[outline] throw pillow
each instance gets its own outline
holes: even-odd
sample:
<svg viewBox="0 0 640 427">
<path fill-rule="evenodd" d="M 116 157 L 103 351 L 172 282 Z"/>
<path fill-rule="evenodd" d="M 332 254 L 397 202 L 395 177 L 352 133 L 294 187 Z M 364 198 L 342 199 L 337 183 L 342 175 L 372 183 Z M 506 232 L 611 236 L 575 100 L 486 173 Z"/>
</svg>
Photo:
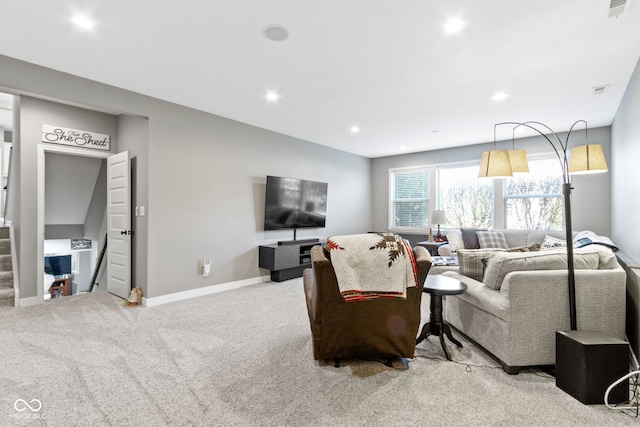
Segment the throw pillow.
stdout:
<svg viewBox="0 0 640 427">
<path fill-rule="evenodd" d="M 558 251 L 524 252 L 511 252 L 501 251 L 490 256 L 485 273 L 485 275 L 482 281 L 488 287 L 496 290 L 500 289 L 505 276 L 509 273 L 513 271 L 554 270 L 558 270 L 567 269 L 567 254 L 563 249 Z M 583 269 L 599 269 L 600 256 L 596 251 L 590 252 L 586 252 L 574 253 L 574 267 L 576 270 Z"/>
<path fill-rule="evenodd" d="M 485 231 L 484 229 L 466 228 L 462 228 L 461 231 L 463 241 L 465 249 L 480 249 L 480 246 L 476 232 L 479 231 Z"/>
<path fill-rule="evenodd" d="M 459 268 L 459 273 L 478 281 L 483 281 L 484 265 L 482 260 L 497 251 L 501 251 L 501 249 L 478 249 L 474 250 L 462 249 L 457 251 Z"/>
<path fill-rule="evenodd" d="M 457 250 L 465 248 L 464 243 L 460 229 L 446 229 L 446 237 L 452 252 L 458 251 Z"/>
<path fill-rule="evenodd" d="M 540 250 L 540 246 L 539 244 L 535 244 L 528 247 L 524 246 L 512 248 L 505 249 L 504 252 L 531 252 L 538 251 Z M 490 257 L 482 258 L 481 262 L 483 263 L 483 274 L 482 276 L 484 281 L 484 277 L 489 259 L 490 259 L 491 255 L 488 256 Z M 601 264 L 602 266 L 602 261 Z"/>
<path fill-rule="evenodd" d="M 508 245 L 505 237 L 503 232 L 493 231 L 477 231 L 476 234 L 479 242 L 480 248 L 493 248 L 508 249 Z"/>
<path fill-rule="evenodd" d="M 557 248 L 562 247 L 566 247 L 566 240 L 560 239 L 547 235 L 542 243 L 540 247 L 541 250 L 545 250 Z"/>
</svg>

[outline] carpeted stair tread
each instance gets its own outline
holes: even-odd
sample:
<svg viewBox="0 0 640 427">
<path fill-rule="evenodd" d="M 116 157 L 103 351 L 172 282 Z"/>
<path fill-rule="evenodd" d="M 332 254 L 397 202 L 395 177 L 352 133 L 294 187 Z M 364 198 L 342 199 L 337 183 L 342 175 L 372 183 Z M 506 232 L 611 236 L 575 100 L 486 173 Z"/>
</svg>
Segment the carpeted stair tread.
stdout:
<svg viewBox="0 0 640 427">
<path fill-rule="evenodd" d="M 0 254 L 10 254 L 11 252 L 11 244 L 10 239 L 0 239 Z"/>
<path fill-rule="evenodd" d="M 13 289 L 13 272 L 11 271 L 6 271 L 4 272 L 0 272 L 0 289 L 10 288 Z"/>
<path fill-rule="evenodd" d="M 0 306 L 14 306 L 15 291 L 14 291 L 13 287 L 9 288 L 6 288 L 0 287 Z"/>
<path fill-rule="evenodd" d="M 15 292 L 13 279 L 11 247 L 10 232 L 10 227 L 0 227 L 0 306 L 15 306 Z"/>
<path fill-rule="evenodd" d="M 12 258 L 11 254 L 0 254 L 0 272 L 3 271 L 11 271 L 12 269 Z"/>
</svg>

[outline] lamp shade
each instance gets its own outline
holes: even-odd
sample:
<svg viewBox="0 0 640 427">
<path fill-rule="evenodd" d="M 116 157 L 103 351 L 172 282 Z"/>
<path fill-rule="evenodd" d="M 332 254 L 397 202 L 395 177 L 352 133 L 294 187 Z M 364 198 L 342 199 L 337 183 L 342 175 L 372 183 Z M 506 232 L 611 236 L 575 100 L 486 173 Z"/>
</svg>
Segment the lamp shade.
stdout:
<svg viewBox="0 0 640 427">
<path fill-rule="evenodd" d="M 446 222 L 446 215 L 444 210 L 434 210 L 431 215 L 431 224 L 439 225 L 447 223 Z"/>
<path fill-rule="evenodd" d="M 479 174 L 479 178 L 490 177 L 494 178 L 507 177 L 511 177 L 512 175 L 511 163 L 508 151 L 504 150 L 493 150 L 482 153 L 482 156 Z"/>
<path fill-rule="evenodd" d="M 525 150 L 509 150 L 508 152 L 512 173 L 529 173 L 528 163 Z"/>
<path fill-rule="evenodd" d="M 584 174 L 604 172 L 608 171 L 606 160 L 603 151 L 602 146 L 598 144 L 588 144 L 575 147 L 571 150 L 571 156 L 569 164 L 569 173 L 574 174 Z"/>
</svg>

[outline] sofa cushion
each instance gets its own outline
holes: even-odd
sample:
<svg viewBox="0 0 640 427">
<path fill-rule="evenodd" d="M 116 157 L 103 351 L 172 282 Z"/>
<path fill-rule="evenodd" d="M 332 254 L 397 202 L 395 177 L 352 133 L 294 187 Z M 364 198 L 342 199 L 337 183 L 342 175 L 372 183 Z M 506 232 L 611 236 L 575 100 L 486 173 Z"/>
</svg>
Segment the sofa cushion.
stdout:
<svg viewBox="0 0 640 427">
<path fill-rule="evenodd" d="M 495 253 L 490 256 L 484 276 L 483 283 L 490 288 L 498 290 L 501 286 L 504 278 L 507 274 L 513 271 L 552 270 L 558 270 L 567 269 L 567 257 L 566 250 L 549 250 L 537 252 L 508 252 L 502 251 Z M 600 257 L 597 251 L 585 252 L 574 252 L 574 267 L 576 270 L 585 269 L 598 269 L 600 264 Z"/>
<path fill-rule="evenodd" d="M 459 273 L 463 275 L 474 279 L 478 281 L 482 281 L 484 272 L 484 265 L 482 260 L 488 257 L 497 251 L 501 251 L 501 249 L 462 249 L 457 251 L 459 268 Z"/>
<path fill-rule="evenodd" d="M 503 232 L 497 231 L 477 231 L 476 234 L 479 242 L 480 248 L 494 248 L 507 249 L 508 247 L 506 239 Z"/>
<path fill-rule="evenodd" d="M 499 231 L 503 233 L 507 242 L 509 248 L 517 247 L 528 246 L 527 241 L 527 230 L 509 229 L 498 229 L 494 231 Z"/>
<path fill-rule="evenodd" d="M 460 249 L 464 249 L 464 242 L 462 238 L 462 234 L 460 229 L 453 228 L 446 230 L 446 237 L 450 247 L 451 251 L 455 252 Z"/>
<path fill-rule="evenodd" d="M 461 231 L 462 237 L 464 244 L 464 249 L 480 249 L 480 246 L 476 232 L 479 231 L 485 231 L 485 229 L 469 228 L 462 228 Z"/>
<path fill-rule="evenodd" d="M 504 250 L 506 252 L 526 252 L 539 251 L 540 249 L 540 245 L 536 244 L 535 244 L 528 247 L 526 246 L 517 247 L 513 248 L 509 248 Z M 489 259 L 491 255 L 487 256 L 489 257 L 482 258 L 483 268 L 483 273 L 482 277 L 484 278 L 484 276 Z M 602 264 L 602 257 L 601 259 L 601 266 Z"/>
<path fill-rule="evenodd" d="M 576 252 L 585 251 L 585 250 L 596 251 L 599 255 L 599 269 L 604 270 L 608 270 L 618 268 L 620 267 L 617 258 L 612 249 L 606 246 L 598 245 L 590 245 L 587 247 L 579 248 L 575 249 Z"/>
</svg>

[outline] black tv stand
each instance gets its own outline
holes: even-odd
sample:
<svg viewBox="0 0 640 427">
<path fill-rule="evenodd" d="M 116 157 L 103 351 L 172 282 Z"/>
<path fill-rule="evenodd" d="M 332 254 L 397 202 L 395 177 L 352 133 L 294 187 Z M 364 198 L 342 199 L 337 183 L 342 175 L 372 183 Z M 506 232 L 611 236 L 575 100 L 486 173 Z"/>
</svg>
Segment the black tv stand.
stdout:
<svg viewBox="0 0 640 427">
<path fill-rule="evenodd" d="M 259 267 L 270 270 L 271 281 L 280 282 L 302 276 L 304 269 L 311 267 L 311 247 L 321 244 L 319 239 L 310 239 L 306 240 L 299 240 L 280 242 L 277 244 L 259 246 Z"/>
<path fill-rule="evenodd" d="M 315 239 L 294 240 L 286 241 L 278 241 L 278 245 L 280 246 L 285 245 L 290 245 L 297 244 L 295 245 L 311 243 L 315 243 L 319 242 L 319 239 L 315 238 Z"/>
</svg>

